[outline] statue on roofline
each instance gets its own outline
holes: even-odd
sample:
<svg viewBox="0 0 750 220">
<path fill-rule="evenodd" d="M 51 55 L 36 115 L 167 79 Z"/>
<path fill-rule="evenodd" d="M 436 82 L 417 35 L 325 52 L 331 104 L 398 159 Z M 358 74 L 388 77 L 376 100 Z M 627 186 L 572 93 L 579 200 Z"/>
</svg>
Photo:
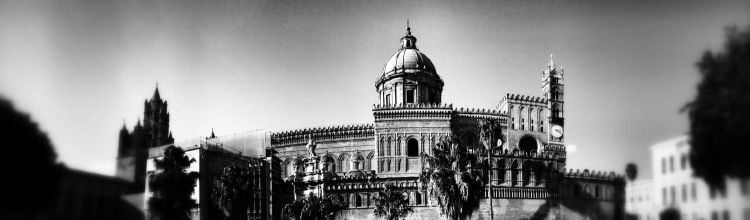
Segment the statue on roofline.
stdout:
<svg viewBox="0 0 750 220">
<path fill-rule="evenodd" d="M 312 138 L 311 135 L 308 135 L 308 143 L 306 146 L 306 148 L 308 152 L 308 157 L 310 158 L 317 157 L 317 154 L 315 153 L 316 143 Z"/>
</svg>

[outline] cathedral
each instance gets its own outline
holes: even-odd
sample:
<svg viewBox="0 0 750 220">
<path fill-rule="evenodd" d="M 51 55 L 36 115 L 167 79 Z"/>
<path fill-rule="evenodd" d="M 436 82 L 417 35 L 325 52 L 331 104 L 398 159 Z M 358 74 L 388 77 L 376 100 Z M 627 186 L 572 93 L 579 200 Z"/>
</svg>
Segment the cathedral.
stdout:
<svg viewBox="0 0 750 220">
<path fill-rule="evenodd" d="M 472 109 L 455 107 L 442 101 L 444 83 L 434 64 L 417 46 L 417 38 L 408 26 L 396 52 L 387 60 L 380 76 L 373 84 L 380 101 L 372 107 L 373 122 L 368 124 L 346 125 L 271 132 L 265 134 L 267 142 L 254 147 L 264 149 L 268 156 L 265 181 L 294 186 L 292 190 L 278 191 L 289 188 L 266 184 L 267 197 L 276 196 L 280 198 L 301 197 L 312 195 L 336 200 L 347 205 L 346 209 L 338 212 L 337 219 L 373 219 L 374 196 L 388 184 L 404 192 L 414 211 L 407 219 L 442 218 L 438 205 L 420 182 L 419 177 L 426 165 L 420 155 L 432 153 L 432 147 L 444 140 L 457 140 L 460 146 L 481 159 L 479 163 L 485 188 L 479 207 L 472 215 L 471 219 L 489 219 L 491 214 L 496 219 L 620 219 L 624 209 L 624 183 L 621 176 L 611 173 L 566 169 L 564 95 L 564 71 L 550 59 L 542 71 L 540 96 L 510 94 L 500 97 L 500 104 L 494 109 Z M 118 173 L 143 184 L 141 161 L 160 156 L 151 148 L 174 143 L 168 125 L 169 117 L 166 101 L 162 101 L 157 90 L 152 99 L 145 104 L 144 124 L 137 124 L 131 133 L 124 127 L 121 134 Z M 495 148 L 486 149 L 481 141 L 479 124 L 484 121 L 496 122 L 501 130 Z M 277 208 L 260 208 L 257 219 L 279 219 L 278 199 L 260 198 Z M 199 144 L 193 147 L 179 146 L 188 149 L 207 148 Z M 231 148 L 232 143 L 224 143 L 223 147 Z"/>
</svg>

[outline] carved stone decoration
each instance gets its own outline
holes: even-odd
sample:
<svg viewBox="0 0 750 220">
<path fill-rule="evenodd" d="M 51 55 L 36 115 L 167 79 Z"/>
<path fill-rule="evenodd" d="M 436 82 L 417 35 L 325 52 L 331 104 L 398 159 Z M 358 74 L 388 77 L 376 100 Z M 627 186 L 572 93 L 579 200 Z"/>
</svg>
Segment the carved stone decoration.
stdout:
<svg viewBox="0 0 750 220">
<path fill-rule="evenodd" d="M 317 154 L 315 153 L 316 143 L 312 138 L 311 135 L 308 135 L 308 143 L 306 146 L 307 151 L 308 153 L 308 157 L 310 158 L 317 157 Z"/>
</svg>

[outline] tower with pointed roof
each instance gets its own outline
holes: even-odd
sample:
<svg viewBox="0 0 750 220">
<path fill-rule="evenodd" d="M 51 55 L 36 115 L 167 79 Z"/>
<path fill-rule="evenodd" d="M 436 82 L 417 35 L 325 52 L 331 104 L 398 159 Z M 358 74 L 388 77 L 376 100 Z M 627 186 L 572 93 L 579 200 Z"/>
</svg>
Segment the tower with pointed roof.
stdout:
<svg viewBox="0 0 750 220">
<path fill-rule="evenodd" d="M 547 100 L 547 107 L 550 111 L 549 118 L 549 142 L 559 145 L 562 145 L 564 137 L 564 80 L 564 70 L 560 67 L 556 66 L 554 60 L 554 56 L 550 54 L 550 59 L 547 67 L 542 72 L 542 89 L 544 98 Z"/>
<path fill-rule="evenodd" d="M 146 166 L 149 148 L 172 144 L 174 140 L 169 129 L 169 113 L 167 109 L 167 101 L 161 99 L 157 86 L 151 99 L 144 101 L 144 112 L 143 121 L 139 118 L 132 131 L 129 131 L 124 123 L 120 131 L 119 137 L 116 176 L 122 179 L 130 181 L 134 183 L 132 188 L 134 192 L 140 192 L 144 191 L 144 185 L 146 174 Z"/>
<path fill-rule="evenodd" d="M 158 87 L 157 86 L 151 99 L 144 101 L 144 117 L 143 122 L 144 130 L 149 140 L 147 145 L 150 147 L 155 147 L 173 143 L 174 141 L 169 128 L 169 120 L 170 116 L 168 110 L 167 111 L 168 104 L 166 100 L 162 100 L 159 93 Z"/>
</svg>

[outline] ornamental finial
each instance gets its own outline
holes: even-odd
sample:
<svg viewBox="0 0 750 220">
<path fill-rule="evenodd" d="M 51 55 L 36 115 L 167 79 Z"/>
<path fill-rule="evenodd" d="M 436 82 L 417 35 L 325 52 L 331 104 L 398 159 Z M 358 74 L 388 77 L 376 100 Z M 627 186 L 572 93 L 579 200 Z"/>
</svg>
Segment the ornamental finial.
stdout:
<svg viewBox="0 0 750 220">
<path fill-rule="evenodd" d="M 553 54 L 550 54 L 550 60 L 548 65 L 550 70 L 553 69 L 555 69 L 554 56 Z"/>
<path fill-rule="evenodd" d="M 407 19 L 406 26 L 407 27 L 406 29 L 407 31 L 406 30 L 406 35 L 411 35 L 409 21 L 409 19 Z"/>
</svg>

